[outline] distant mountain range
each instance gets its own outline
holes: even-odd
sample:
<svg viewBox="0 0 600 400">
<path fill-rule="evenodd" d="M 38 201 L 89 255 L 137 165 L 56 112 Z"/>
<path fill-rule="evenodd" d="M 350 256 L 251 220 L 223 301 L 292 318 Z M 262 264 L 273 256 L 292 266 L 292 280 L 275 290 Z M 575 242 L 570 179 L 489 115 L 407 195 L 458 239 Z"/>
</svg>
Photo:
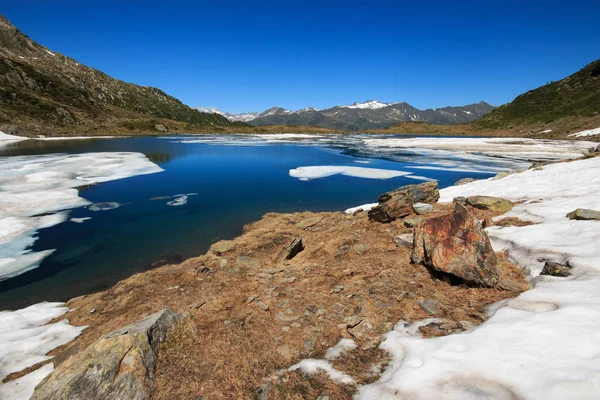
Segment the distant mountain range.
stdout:
<svg viewBox="0 0 600 400">
<path fill-rule="evenodd" d="M 165 132 L 171 130 L 182 130 L 193 131 L 200 128 L 227 127 L 240 124 L 232 122 L 220 115 L 202 113 L 185 105 L 179 100 L 156 88 L 131 84 L 111 77 L 102 72 L 86 66 L 73 59 L 53 51 L 35 42 L 20 31 L 4 17 L 0 15 L 0 129 L 6 133 L 35 134 L 83 134 L 96 131 L 120 132 Z"/>
<path fill-rule="evenodd" d="M 300 110 L 293 111 L 278 107 L 273 107 L 261 112 L 252 112 L 237 114 L 220 111 L 214 108 L 198 108 L 198 111 L 218 113 L 233 121 L 243 121 L 255 126 L 290 125 L 318 126 L 328 128 L 355 131 L 390 127 L 400 122 L 410 121 L 423 122 L 434 124 L 448 124 L 467 123 L 480 118 L 492 111 L 495 107 L 485 102 L 457 107 L 449 107 L 421 110 L 416 108 L 405 102 L 393 103 L 386 103 L 374 100 L 369 100 L 364 102 L 337 106 L 326 109 L 318 109 L 310 106 Z"/>
</svg>

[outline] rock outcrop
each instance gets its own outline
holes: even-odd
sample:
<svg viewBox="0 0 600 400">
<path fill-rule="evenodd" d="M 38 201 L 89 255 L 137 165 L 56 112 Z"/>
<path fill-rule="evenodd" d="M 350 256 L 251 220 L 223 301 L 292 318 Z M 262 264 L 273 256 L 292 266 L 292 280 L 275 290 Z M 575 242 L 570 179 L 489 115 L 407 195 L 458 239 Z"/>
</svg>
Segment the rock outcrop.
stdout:
<svg viewBox="0 0 600 400">
<path fill-rule="evenodd" d="M 566 277 L 571 275 L 570 266 L 548 261 L 545 264 L 541 272 L 541 275 L 547 275 L 559 277 Z"/>
<path fill-rule="evenodd" d="M 403 186 L 393 191 L 382 194 L 378 198 L 379 205 L 373 208 L 368 212 L 369 218 L 374 221 L 385 223 L 390 222 L 396 219 L 405 217 L 413 213 L 413 204 L 418 203 L 434 203 L 438 201 L 439 197 L 438 182 L 427 182 L 416 185 L 409 185 Z"/>
<path fill-rule="evenodd" d="M 454 213 L 433 218 L 421 223 L 415 228 L 412 254 L 410 259 L 415 263 L 421 263 L 437 271 L 454 275 L 469 283 L 483 286 L 492 287 L 498 282 L 500 272 L 496 255 L 484 230 L 476 216 L 461 204 L 455 203 Z"/>
<path fill-rule="evenodd" d="M 40 400 L 82 399 L 89 400 L 145 400 L 151 397 L 152 391 L 150 383 L 154 377 L 157 362 L 158 346 L 166 337 L 169 331 L 175 327 L 181 319 L 181 314 L 165 309 L 128 326 L 103 336 L 83 351 L 70 357 L 61 364 L 37 386 L 31 399 Z"/>
<path fill-rule="evenodd" d="M 498 213 L 505 213 L 509 211 L 513 208 L 513 203 L 510 201 L 502 198 L 489 196 L 472 196 L 467 198 L 467 203 L 472 206 L 479 209 L 488 210 Z"/>
</svg>

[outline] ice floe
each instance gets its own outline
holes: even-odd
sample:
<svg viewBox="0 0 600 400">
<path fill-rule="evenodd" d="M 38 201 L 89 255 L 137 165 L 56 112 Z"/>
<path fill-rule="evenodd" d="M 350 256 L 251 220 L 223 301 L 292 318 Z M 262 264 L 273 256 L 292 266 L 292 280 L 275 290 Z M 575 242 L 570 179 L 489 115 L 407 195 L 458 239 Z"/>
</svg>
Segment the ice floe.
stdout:
<svg viewBox="0 0 600 400">
<path fill-rule="evenodd" d="M 170 200 L 166 204 L 169 206 L 182 206 L 187 204 L 189 197 L 192 196 L 198 195 L 198 193 L 189 193 L 185 194 L 179 194 L 168 196 L 159 196 L 148 199 L 151 201 L 159 201 Z"/>
<path fill-rule="evenodd" d="M 72 155 L 54 154 L 35 156 L 22 156 L 0 157 L 0 228 L 0 280 L 6 279 L 37 267 L 52 251 L 32 252 L 29 248 L 35 242 L 37 230 L 58 224 L 68 219 L 68 213 L 58 211 L 89 205 L 88 201 L 80 197 L 77 188 L 82 186 L 144 174 L 160 172 L 161 168 L 151 162 L 142 153 L 109 152 L 105 153 L 89 153 Z"/>
<path fill-rule="evenodd" d="M 71 341 L 78 336 L 85 327 L 73 327 L 65 320 L 48 324 L 51 320 L 64 314 L 68 310 L 63 303 L 41 303 L 15 311 L 0 311 L 0 382 L 11 373 L 15 373 L 52 358 L 46 354 L 54 349 Z M 48 374 L 53 370 L 52 364 L 48 364 L 22 377 L 7 383 L 0 383 L 0 399 L 26 399 L 31 396 L 36 385 Z"/>
<path fill-rule="evenodd" d="M 289 170 L 289 175 L 296 178 L 309 180 L 327 177 L 340 174 L 342 175 L 361 178 L 376 179 L 388 179 L 411 174 L 409 172 L 384 169 L 349 166 L 305 166 Z"/>
<path fill-rule="evenodd" d="M 88 209 L 95 212 L 112 210 L 120 207 L 121 205 L 120 203 L 116 202 L 102 202 L 98 203 L 95 203 L 89 206 Z"/>
<path fill-rule="evenodd" d="M 533 221 L 538 224 L 521 227 L 493 227 L 486 229 L 496 251 L 506 250 L 513 262 L 530 271 L 533 288 L 514 299 L 496 304 L 490 308 L 491 318 L 480 326 L 466 333 L 428 339 L 420 338 L 413 324 L 399 323 L 380 346 L 391 354 L 393 360 L 378 381 L 362 387 L 357 397 L 361 399 L 521 399 L 597 399 L 600 385 L 600 264 L 600 221 L 572 221 L 565 217 L 567 213 L 579 207 L 600 210 L 600 157 L 545 166 L 541 169 L 532 169 L 496 180 L 488 179 L 441 190 L 440 202 L 450 202 L 455 196 L 486 195 L 497 196 L 521 202 L 505 215 Z M 563 278 L 539 275 L 544 259 L 572 265 L 571 277 Z"/>
<path fill-rule="evenodd" d="M 84 217 L 80 218 L 71 218 L 70 221 L 76 223 L 80 224 L 86 221 L 91 219 L 91 217 Z"/>
</svg>

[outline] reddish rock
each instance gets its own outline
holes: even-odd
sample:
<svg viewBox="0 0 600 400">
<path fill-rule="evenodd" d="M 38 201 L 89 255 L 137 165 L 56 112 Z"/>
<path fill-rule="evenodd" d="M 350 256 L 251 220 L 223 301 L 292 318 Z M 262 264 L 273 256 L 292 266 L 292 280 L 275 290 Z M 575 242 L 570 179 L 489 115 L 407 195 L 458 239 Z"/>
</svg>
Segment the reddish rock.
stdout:
<svg viewBox="0 0 600 400">
<path fill-rule="evenodd" d="M 430 219 L 418 225 L 415 229 L 411 260 L 416 263 L 421 263 L 438 271 L 454 275 L 468 283 L 491 287 L 497 284 L 500 273 L 497 263 L 497 258 L 491 246 L 490 242 L 477 217 L 461 204 L 455 203 L 454 213 Z"/>
<path fill-rule="evenodd" d="M 434 203 L 438 201 L 439 197 L 438 182 L 426 182 L 418 185 L 407 185 L 390 192 L 380 195 L 378 199 L 379 205 L 371 209 L 368 214 L 370 219 L 379 222 L 387 223 L 399 218 L 403 218 L 413 213 L 412 205 L 416 203 Z"/>
</svg>

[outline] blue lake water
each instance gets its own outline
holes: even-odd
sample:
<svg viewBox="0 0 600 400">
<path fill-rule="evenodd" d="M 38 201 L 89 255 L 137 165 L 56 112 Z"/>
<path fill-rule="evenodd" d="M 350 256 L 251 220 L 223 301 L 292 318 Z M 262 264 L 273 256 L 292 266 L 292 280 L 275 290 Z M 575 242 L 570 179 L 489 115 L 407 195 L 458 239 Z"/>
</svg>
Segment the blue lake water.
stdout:
<svg viewBox="0 0 600 400">
<path fill-rule="evenodd" d="M 70 218 L 92 218 L 82 223 L 65 222 L 39 231 L 33 250 L 58 249 L 35 269 L 13 278 L 0 282 L 0 310 L 18 308 L 42 301 L 63 301 L 75 296 L 107 288 L 129 275 L 143 270 L 152 262 L 168 255 L 178 255 L 184 258 L 204 254 L 212 242 L 237 236 L 245 224 L 258 219 L 267 212 L 325 211 L 341 210 L 361 204 L 375 202 L 378 195 L 403 185 L 420 183 L 412 178 L 371 179 L 337 175 L 304 181 L 290 176 L 289 170 L 302 166 L 350 166 L 407 171 L 410 166 L 439 166 L 441 161 L 428 155 L 402 150 L 385 152 L 385 156 L 361 146 L 357 138 L 341 137 L 323 141 L 313 140 L 298 142 L 263 141 L 257 143 L 251 139 L 219 137 L 196 143 L 185 143 L 185 138 L 149 138 L 22 142 L 0 149 L 0 157 L 57 153 L 113 152 L 140 152 L 164 169 L 164 172 L 111 181 L 80 189 L 80 196 L 93 203 L 114 202 L 121 204 L 117 209 L 95 212 L 84 206 L 70 211 Z M 483 179 L 496 174 L 491 171 L 481 173 L 447 170 L 412 170 L 416 174 L 438 180 L 440 187 L 447 187 L 462 177 L 473 176 Z M 197 192 L 188 197 L 186 205 L 168 206 L 169 199 L 149 199 Z M 443 164 L 453 157 L 445 155 Z"/>
</svg>

